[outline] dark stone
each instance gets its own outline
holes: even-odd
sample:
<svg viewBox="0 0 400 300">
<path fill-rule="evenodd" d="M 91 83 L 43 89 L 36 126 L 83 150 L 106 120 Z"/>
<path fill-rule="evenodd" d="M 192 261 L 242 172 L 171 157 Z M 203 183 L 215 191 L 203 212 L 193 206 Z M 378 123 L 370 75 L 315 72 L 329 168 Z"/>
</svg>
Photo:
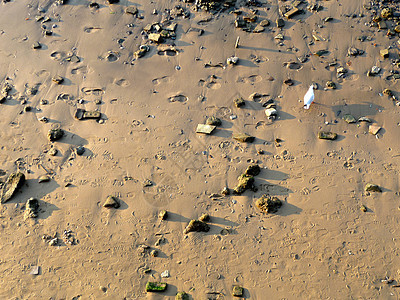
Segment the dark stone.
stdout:
<svg viewBox="0 0 400 300">
<path fill-rule="evenodd" d="M 62 129 L 58 128 L 57 129 L 53 129 L 49 130 L 48 135 L 49 140 L 52 142 L 56 141 L 60 139 L 64 136 L 64 131 Z"/>
<path fill-rule="evenodd" d="M 250 176 L 257 176 L 261 171 L 261 167 L 260 169 L 259 165 L 255 164 L 256 165 L 252 165 L 248 166 L 244 174 Z"/>
<path fill-rule="evenodd" d="M 233 139 L 234 139 L 240 142 L 245 142 L 252 143 L 254 141 L 255 137 L 249 135 L 244 133 L 234 133 L 233 135 Z"/>
<path fill-rule="evenodd" d="M 380 192 L 380 193 L 382 192 L 381 188 L 377 185 L 369 183 L 365 186 L 365 191 L 368 192 Z"/>
<path fill-rule="evenodd" d="M 79 156 L 84 154 L 85 150 L 86 149 L 82 146 L 78 146 L 76 149 L 77 156 L 78 154 Z"/>
</svg>

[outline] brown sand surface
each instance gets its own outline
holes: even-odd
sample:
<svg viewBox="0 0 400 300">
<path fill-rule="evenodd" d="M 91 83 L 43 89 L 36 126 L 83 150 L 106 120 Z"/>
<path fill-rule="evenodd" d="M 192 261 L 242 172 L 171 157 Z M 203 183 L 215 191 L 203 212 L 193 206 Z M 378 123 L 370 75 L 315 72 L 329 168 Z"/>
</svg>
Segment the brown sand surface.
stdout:
<svg viewBox="0 0 400 300">
<path fill-rule="evenodd" d="M 399 208 L 400 108 L 396 105 L 400 87 L 390 70 L 398 71 L 399 34 L 386 37 L 387 30 L 370 25 L 374 11 L 364 8 L 371 3 L 365 0 L 306 1 L 298 6 L 305 12 L 285 21 L 283 29 L 276 28 L 281 6 L 290 6 L 290 1 L 260 0 L 261 6 L 247 6 L 245 1 L 236 0 L 236 8 L 245 14 L 257 9 L 258 21 L 268 19 L 272 23 L 261 33 L 246 32 L 234 26 L 233 8 L 213 13 L 193 9 L 194 4 L 176 0 L 99 2 L 99 9 L 90 9 L 88 0 L 70 0 L 61 6 L 50 0 L 13 1 L 0 3 L 0 71 L 1 87 L 8 83 L 13 87 L 4 103 L 0 104 L 0 153 L 1 181 L 5 182 L 9 174 L 18 170 L 26 175 L 26 182 L 13 198 L 0 206 L 0 299 L 173 299 L 178 291 L 186 291 L 192 299 L 231 299 L 232 285 L 244 286 L 244 299 L 398 299 L 400 279 L 399 234 L 400 212 Z M 175 40 L 167 39 L 163 44 L 174 44 L 179 53 L 161 54 L 142 32 L 144 26 L 166 20 L 168 10 L 177 26 Z M 226 186 L 233 190 L 241 173 L 254 162 L 263 168 L 255 180 L 257 191 L 211 199 L 211 194 L 220 192 Z M 277 196 L 284 204 L 276 214 L 264 214 L 254 204 L 263 194 Z M 190 220 L 200 217 L 204 213 L 211 215 L 209 232 L 182 233 Z M 205 122 L 206 116 L 218 116 L 223 122 L 211 135 L 196 134 L 196 126 Z M 357 118 L 366 116 L 382 128 L 377 135 L 369 134 L 366 121 L 349 124 L 341 119 L 347 113 Z M 25 203 L 31 196 L 40 200 L 38 218 L 24 218 Z M 73 117 L 77 108 L 102 112 L 101 120 L 78 120 Z M 310 110 L 303 109 L 303 96 L 313 82 L 319 84 Z M 168 282 L 167 291 L 160 293 L 145 293 L 146 281 Z M 277 106 L 278 116 L 275 120 L 267 119 L 262 102 L 272 98 Z M 237 131 L 255 136 L 254 143 L 241 143 L 231 138 Z M 60 127 L 66 135 L 58 141 L 48 142 L 47 131 Z M 117 209 L 104 208 L 103 204 L 108 195 L 116 196 L 122 206 Z M 322 130 L 338 133 L 337 141 L 319 140 L 317 134 Z M 135 59 L 134 52 L 145 43 L 151 47 L 144 57 Z M 380 185 L 382 193 L 364 192 L 366 183 Z M 356 57 L 348 56 L 349 46 L 365 51 Z M 232 101 L 239 96 L 246 100 L 245 107 L 237 108 Z M 43 239 L 44 234 L 59 238 L 53 247 Z M 129 5 L 139 9 L 137 17 L 123 12 Z M 367 73 L 375 65 L 382 69 L 377 76 L 368 77 Z M 191 14 L 187 18 L 177 15 L 177 4 Z M 348 72 L 344 78 L 337 78 L 337 67 L 345 67 Z M 232 56 L 239 57 L 238 65 L 226 65 L 226 59 Z M 322 11 L 311 11 L 306 8 L 311 2 L 322 6 Z M 323 89 L 329 79 L 336 83 L 337 89 Z M 266 95 L 258 101 L 248 99 L 255 92 Z M 51 80 L 57 74 L 65 81 L 59 86 Z M 383 59 L 379 53 L 390 46 L 389 58 Z M 158 212 L 168 210 L 168 219 L 159 220 Z M 50 182 L 38 183 L 38 177 L 48 174 Z M 50 36 L 43 36 L 42 24 L 54 33 Z M 394 99 L 380 92 L 387 88 L 393 91 Z M 51 18 L 49 22 L 35 21 L 38 15 Z M 85 146 L 84 155 L 76 155 L 77 146 Z M 311 54 L 324 49 L 330 51 L 321 57 Z M 393 29 L 399 20 L 387 20 L 388 27 Z M 40 266 L 39 275 L 30 275 L 35 266 Z M 285 62 L 298 62 L 294 69 L 287 67 Z M 205 67 L 206 63 L 221 64 L 225 67 Z M 34 42 L 42 44 L 42 49 L 31 49 Z M 291 87 L 282 82 L 289 78 L 295 82 Z M 56 156 L 48 155 L 51 148 L 59 150 Z M 309 58 L 302 64 L 298 60 L 306 54 Z M 144 180 L 150 180 L 154 185 L 144 187 Z M 166 269 L 171 277 L 160 278 Z M 158 250 L 158 257 L 151 256 L 151 250 Z M 357 40 L 359 36 L 372 37 L 364 41 Z M 235 48 L 236 37 L 240 37 L 239 48 Z M 274 39 L 280 32 L 285 40 Z M 334 19 L 324 23 L 326 16 Z"/>
</svg>

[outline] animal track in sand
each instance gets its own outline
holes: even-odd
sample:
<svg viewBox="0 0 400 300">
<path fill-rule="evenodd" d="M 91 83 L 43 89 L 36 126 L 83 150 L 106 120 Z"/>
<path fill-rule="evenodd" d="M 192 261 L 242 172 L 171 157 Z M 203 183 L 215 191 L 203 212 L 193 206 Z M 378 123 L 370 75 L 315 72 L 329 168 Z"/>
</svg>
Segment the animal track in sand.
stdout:
<svg viewBox="0 0 400 300">
<path fill-rule="evenodd" d="M 168 83 L 172 81 L 170 77 L 166 76 L 164 76 L 162 77 L 153 79 L 152 82 L 154 85 L 158 85 L 162 83 Z"/>
<path fill-rule="evenodd" d="M 78 67 L 71 70 L 71 74 L 87 74 L 88 72 L 88 67 L 86 66 L 80 66 L 82 67 Z"/>
<path fill-rule="evenodd" d="M 119 85 L 117 86 L 125 87 L 130 85 L 130 82 L 128 80 L 121 78 L 122 79 L 114 80 L 114 84 Z"/>
</svg>

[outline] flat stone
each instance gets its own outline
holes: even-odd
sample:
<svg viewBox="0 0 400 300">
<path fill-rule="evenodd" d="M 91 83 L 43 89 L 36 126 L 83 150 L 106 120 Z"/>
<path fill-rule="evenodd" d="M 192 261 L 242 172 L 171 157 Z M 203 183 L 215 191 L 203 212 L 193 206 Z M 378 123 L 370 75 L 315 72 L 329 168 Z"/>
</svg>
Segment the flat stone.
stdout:
<svg viewBox="0 0 400 300">
<path fill-rule="evenodd" d="M 137 15 L 138 14 L 138 10 L 136 6 L 128 6 L 130 7 L 126 7 L 125 12 L 125 13 L 133 15 Z"/>
<path fill-rule="evenodd" d="M 301 12 L 301 10 L 295 7 L 293 8 L 289 11 L 284 14 L 285 17 L 289 19 L 293 17 Z"/>
<path fill-rule="evenodd" d="M 332 140 L 336 140 L 337 138 L 337 134 L 332 132 L 320 131 L 318 134 L 318 138 L 321 139 Z"/>
<path fill-rule="evenodd" d="M 60 139 L 64 136 L 64 131 L 62 129 L 58 128 L 57 129 L 53 129 L 49 130 L 48 135 L 48 139 L 52 142 L 56 141 Z"/>
<path fill-rule="evenodd" d="M 347 114 L 343 116 L 343 120 L 348 123 L 356 123 L 357 121 L 355 117 L 349 114 Z"/>
<path fill-rule="evenodd" d="M 198 124 L 197 126 L 196 133 L 210 134 L 215 130 L 216 126 L 212 125 L 202 124 Z"/>
<path fill-rule="evenodd" d="M 263 26 L 259 24 L 253 29 L 253 33 L 260 33 L 264 31 L 265 30 L 264 26 Z"/>
<path fill-rule="evenodd" d="M 233 285 L 232 291 L 232 295 L 236 297 L 242 297 L 243 295 L 244 290 L 243 287 L 235 285 L 234 287 Z"/>
<path fill-rule="evenodd" d="M 190 232 L 208 232 L 210 229 L 209 225 L 206 223 L 199 220 L 194 220 L 193 218 L 186 227 L 184 231 L 184 234 L 186 234 Z"/>
<path fill-rule="evenodd" d="M 327 50 L 319 50 L 313 54 L 320 57 L 322 56 L 329 53 L 329 51 Z"/>
<path fill-rule="evenodd" d="M 18 172 L 16 173 L 12 173 L 7 179 L 2 188 L 1 193 L 1 203 L 5 203 L 10 200 L 15 193 L 21 188 L 25 181 L 25 176 L 22 172 Z"/>
<path fill-rule="evenodd" d="M 83 109 L 79 108 L 78 108 L 75 113 L 75 118 L 79 120 L 93 119 L 98 120 L 101 118 L 101 113 L 97 111 L 87 111 Z"/>
<path fill-rule="evenodd" d="M 39 183 L 48 182 L 50 181 L 50 177 L 46 175 L 43 175 L 39 177 L 38 181 Z"/>
<path fill-rule="evenodd" d="M 380 126 L 376 124 L 373 124 L 369 126 L 369 133 L 370 133 L 374 135 L 375 135 L 379 132 L 381 128 Z"/>
<path fill-rule="evenodd" d="M 369 183 L 367 185 L 366 183 L 365 190 L 367 192 L 380 192 L 380 193 L 382 192 L 381 188 L 377 185 Z"/>
<path fill-rule="evenodd" d="M 265 27 L 269 26 L 270 25 L 270 21 L 268 20 L 262 20 L 259 24 L 260 26 Z"/>
<path fill-rule="evenodd" d="M 387 23 L 383 20 L 382 20 L 378 22 L 378 25 L 379 29 L 387 29 Z"/>
<path fill-rule="evenodd" d="M 167 288 L 167 283 L 159 282 L 147 282 L 146 287 L 146 292 L 158 292 L 165 291 Z"/>
<path fill-rule="evenodd" d="M 276 213 L 282 205 L 282 201 L 280 200 L 276 197 L 272 197 L 269 195 L 264 195 L 256 201 L 256 205 L 262 212 L 267 213 Z"/>
<path fill-rule="evenodd" d="M 116 197 L 109 195 L 111 196 L 108 196 L 104 204 L 103 203 L 103 207 L 108 208 L 114 208 L 116 209 L 120 207 L 120 205 Z"/>
<path fill-rule="evenodd" d="M 234 133 L 232 138 L 240 142 L 244 143 L 244 142 L 248 143 L 252 143 L 255 139 L 256 138 L 245 133 Z"/>
</svg>

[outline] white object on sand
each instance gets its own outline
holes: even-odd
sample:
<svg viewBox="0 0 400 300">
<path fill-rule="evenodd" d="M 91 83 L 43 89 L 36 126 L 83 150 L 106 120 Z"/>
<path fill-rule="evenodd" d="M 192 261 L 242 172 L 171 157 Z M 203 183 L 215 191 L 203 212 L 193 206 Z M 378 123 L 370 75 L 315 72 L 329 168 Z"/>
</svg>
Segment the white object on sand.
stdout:
<svg viewBox="0 0 400 300">
<path fill-rule="evenodd" d="M 311 104 L 314 100 L 314 90 L 313 85 L 311 85 L 304 97 L 304 108 L 308 110 Z"/>
</svg>

